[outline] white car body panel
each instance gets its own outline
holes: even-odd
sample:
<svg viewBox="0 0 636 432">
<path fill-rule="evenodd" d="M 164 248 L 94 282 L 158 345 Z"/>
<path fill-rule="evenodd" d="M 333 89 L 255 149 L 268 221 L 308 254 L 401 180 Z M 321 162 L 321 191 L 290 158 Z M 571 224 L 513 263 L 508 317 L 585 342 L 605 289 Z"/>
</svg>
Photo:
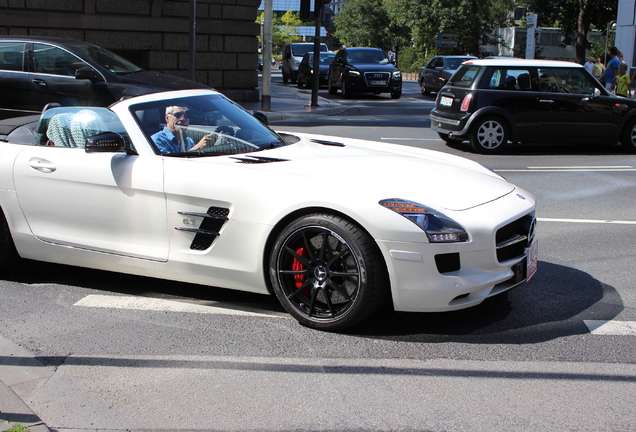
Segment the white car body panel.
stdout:
<svg viewBox="0 0 636 432">
<path fill-rule="evenodd" d="M 271 241 L 289 216 L 306 209 L 339 214 L 354 221 L 374 239 L 386 263 L 395 310 L 407 311 L 439 311 L 459 309 L 480 303 L 486 298 L 513 286 L 505 283 L 514 276 L 511 266 L 524 260 L 525 256 L 499 263 L 495 255 L 495 230 L 534 211 L 535 201 L 531 193 L 518 188 L 475 162 L 442 153 L 390 144 L 333 137 L 298 134 L 298 143 L 253 154 L 280 160 L 262 164 L 240 163 L 247 155 L 183 158 L 157 155 L 128 108 L 137 102 L 162 100 L 167 94 L 158 93 L 121 101 L 110 108 L 118 115 L 139 155 L 116 153 L 89 153 L 77 148 L 66 148 L 0 143 L 0 203 L 21 257 L 268 294 L 267 257 Z M 381 199 L 403 198 L 437 209 L 467 229 L 468 242 L 430 244 L 425 232 L 406 218 L 377 204 Z M 229 210 L 228 219 L 209 249 L 192 250 L 192 229 L 202 222 L 196 214 L 205 213 L 211 206 Z M 441 275 L 436 266 L 435 255 L 460 253 L 461 270 Z M 213 91 L 191 90 L 170 93 L 171 97 L 209 94 Z M 311 139 L 334 141 L 343 146 L 319 144 Z"/>
</svg>

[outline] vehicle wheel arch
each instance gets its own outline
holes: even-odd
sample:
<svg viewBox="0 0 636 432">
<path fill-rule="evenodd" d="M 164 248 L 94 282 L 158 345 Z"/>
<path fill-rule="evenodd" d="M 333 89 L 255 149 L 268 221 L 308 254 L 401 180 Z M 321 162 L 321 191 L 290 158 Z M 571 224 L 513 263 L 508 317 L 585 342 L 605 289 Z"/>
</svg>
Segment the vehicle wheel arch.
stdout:
<svg viewBox="0 0 636 432">
<path fill-rule="evenodd" d="M 616 128 L 616 134 L 615 141 L 619 141 L 622 137 L 625 131 L 625 127 L 627 127 L 632 121 L 636 119 L 636 109 L 632 109 L 634 110 L 629 111 L 621 120 L 617 127 Z"/>
<path fill-rule="evenodd" d="M 336 216 L 344 219 L 355 225 L 372 239 L 373 237 L 363 224 L 360 223 L 349 215 L 340 211 L 331 208 L 318 206 L 316 207 L 307 207 L 298 209 L 288 214 L 276 223 L 270 232 L 264 246 L 263 255 L 263 275 L 267 289 L 270 294 L 275 295 L 269 277 L 269 264 L 274 244 L 278 237 L 287 226 L 295 220 L 304 216 L 315 214 L 322 214 Z M 384 268 L 385 274 L 388 274 L 388 267 L 384 257 L 380 252 L 382 259 L 382 264 Z M 387 277 L 387 287 L 390 294 L 390 282 Z M 379 246 L 374 242 L 379 253 Z"/>
<path fill-rule="evenodd" d="M 15 263 L 20 257 L 17 251 L 10 226 L 9 220 L 6 216 L 3 208 L 0 205 L 0 270 L 5 270 L 15 264 Z"/>
<path fill-rule="evenodd" d="M 472 115 L 470 120 L 466 126 L 466 130 L 471 131 L 475 123 L 485 116 L 497 116 L 502 117 L 505 122 L 509 132 L 509 141 L 514 142 L 518 141 L 516 123 L 513 118 L 511 114 L 507 111 L 498 107 L 488 106 L 490 107 L 485 107 L 477 111 Z"/>
</svg>

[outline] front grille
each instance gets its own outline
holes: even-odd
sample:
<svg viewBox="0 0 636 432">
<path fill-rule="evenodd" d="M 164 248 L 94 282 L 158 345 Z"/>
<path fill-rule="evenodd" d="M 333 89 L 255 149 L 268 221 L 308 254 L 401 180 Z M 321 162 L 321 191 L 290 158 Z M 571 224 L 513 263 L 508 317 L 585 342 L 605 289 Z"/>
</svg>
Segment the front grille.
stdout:
<svg viewBox="0 0 636 432">
<path fill-rule="evenodd" d="M 533 240 L 535 233 L 536 220 L 534 214 L 532 213 L 518 219 L 499 229 L 496 234 L 496 250 L 498 263 L 514 259 L 523 256 L 525 250 Z"/>
<path fill-rule="evenodd" d="M 364 74 L 367 86 L 372 87 L 387 87 L 389 83 L 390 79 L 390 74 L 385 72 L 368 72 Z"/>
<path fill-rule="evenodd" d="M 441 254 L 435 255 L 435 262 L 438 270 L 440 274 L 448 273 L 452 272 L 459 271 L 461 267 L 460 262 L 460 257 L 459 253 L 448 253 L 446 254 Z"/>
</svg>

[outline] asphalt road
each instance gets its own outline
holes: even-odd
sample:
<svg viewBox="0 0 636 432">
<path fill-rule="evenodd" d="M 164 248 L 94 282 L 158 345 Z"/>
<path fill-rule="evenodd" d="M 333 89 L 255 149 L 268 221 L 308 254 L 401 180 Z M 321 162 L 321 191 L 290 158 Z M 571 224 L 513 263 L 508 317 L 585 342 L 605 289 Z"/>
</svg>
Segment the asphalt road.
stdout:
<svg viewBox="0 0 636 432">
<path fill-rule="evenodd" d="M 52 430 L 257 431 L 636 431 L 636 348 L 636 300 L 633 263 L 636 255 L 636 158 L 617 147 L 571 146 L 514 146 L 500 156 L 474 155 L 467 144 L 449 148 L 427 126 L 434 98 L 421 96 L 415 83 L 410 82 L 399 101 L 384 95 L 342 100 L 321 90 L 320 97 L 339 99 L 346 110 L 342 115 L 273 122 L 274 129 L 360 138 L 422 147 L 464 156 L 482 163 L 538 196 L 539 273 L 527 284 L 470 310 L 438 314 L 408 314 L 385 311 L 341 335 L 307 329 L 285 314 L 273 298 L 219 289 L 26 261 L 0 281 L 0 349 L 2 381 L 8 380 Z M 302 91 L 288 85 L 279 91 Z"/>
</svg>

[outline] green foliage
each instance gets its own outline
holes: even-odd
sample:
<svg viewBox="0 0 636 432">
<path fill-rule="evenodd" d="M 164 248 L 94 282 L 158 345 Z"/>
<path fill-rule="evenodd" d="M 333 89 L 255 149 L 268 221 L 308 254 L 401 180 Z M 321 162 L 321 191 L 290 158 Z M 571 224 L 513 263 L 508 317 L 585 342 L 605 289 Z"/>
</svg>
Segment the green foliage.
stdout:
<svg viewBox="0 0 636 432">
<path fill-rule="evenodd" d="M 415 47 L 406 47 L 399 50 L 398 61 L 397 67 L 403 72 L 409 73 L 410 72 L 414 73 L 419 71 L 419 68 L 425 66 L 426 60 L 424 53 Z"/>
<path fill-rule="evenodd" d="M 272 18 L 272 52 L 275 53 L 281 50 L 284 44 L 294 42 L 299 40 L 300 36 L 296 28 L 303 25 L 303 22 L 300 18 L 298 13 L 288 10 L 281 16 Z M 264 11 L 258 14 L 256 22 L 260 24 L 264 21 Z M 259 46 L 262 46 L 262 35 L 259 35 Z"/>
<path fill-rule="evenodd" d="M 10 428 L 5 431 L 6 432 L 30 432 L 30 429 L 20 424 L 15 424 Z"/>
</svg>

